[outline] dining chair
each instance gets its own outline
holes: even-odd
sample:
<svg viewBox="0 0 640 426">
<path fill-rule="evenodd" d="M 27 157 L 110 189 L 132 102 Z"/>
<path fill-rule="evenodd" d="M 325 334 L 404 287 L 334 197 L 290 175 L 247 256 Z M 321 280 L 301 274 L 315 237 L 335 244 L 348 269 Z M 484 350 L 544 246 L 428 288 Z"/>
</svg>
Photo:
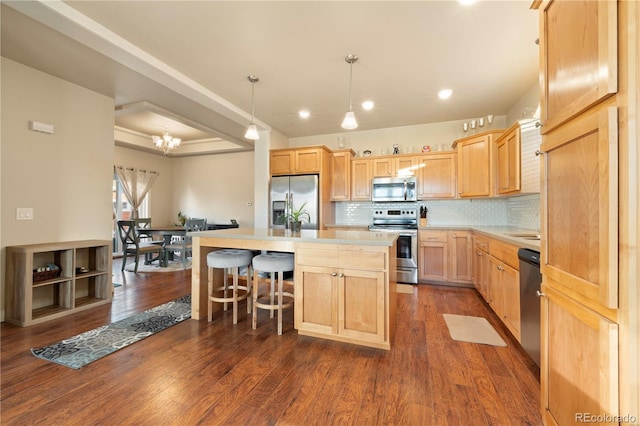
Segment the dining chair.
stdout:
<svg viewBox="0 0 640 426">
<path fill-rule="evenodd" d="M 186 267 L 187 260 L 192 250 L 192 237 L 187 235 L 189 232 L 206 231 L 206 218 L 192 218 L 185 221 L 185 234 L 183 235 L 172 237 L 172 241 L 164 246 L 165 255 L 174 254 L 174 259 L 176 254 L 180 257 L 183 267 Z"/>
<path fill-rule="evenodd" d="M 135 258 L 135 265 L 134 272 L 137 273 L 140 255 L 146 254 L 158 253 L 158 257 L 161 258 L 164 256 L 162 245 L 151 243 L 141 242 L 137 232 L 135 220 L 119 220 L 117 223 L 119 234 L 122 244 L 123 249 L 122 254 L 122 271 L 124 271 L 128 255 L 133 255 Z"/>
<path fill-rule="evenodd" d="M 158 245 L 162 245 L 164 243 L 162 239 L 158 240 L 154 240 L 152 236 L 148 234 L 140 231 L 146 229 L 151 228 L 151 218 L 138 218 L 134 219 L 135 223 L 135 228 L 139 238 L 139 241 L 143 243 L 150 243 Z M 160 259 L 158 257 L 152 258 L 153 253 L 146 253 L 145 256 L 145 264 L 150 264 L 155 261 Z"/>
</svg>

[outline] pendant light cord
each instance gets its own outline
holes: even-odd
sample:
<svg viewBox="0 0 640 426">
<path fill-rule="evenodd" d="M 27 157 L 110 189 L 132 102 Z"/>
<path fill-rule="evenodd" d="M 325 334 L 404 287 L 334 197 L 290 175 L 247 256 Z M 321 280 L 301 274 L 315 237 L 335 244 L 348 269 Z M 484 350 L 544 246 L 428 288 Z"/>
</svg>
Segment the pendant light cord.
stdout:
<svg viewBox="0 0 640 426">
<path fill-rule="evenodd" d="M 349 91 L 349 111 L 352 111 L 352 68 L 353 64 L 354 63 L 350 62 L 350 72 Z"/>
</svg>

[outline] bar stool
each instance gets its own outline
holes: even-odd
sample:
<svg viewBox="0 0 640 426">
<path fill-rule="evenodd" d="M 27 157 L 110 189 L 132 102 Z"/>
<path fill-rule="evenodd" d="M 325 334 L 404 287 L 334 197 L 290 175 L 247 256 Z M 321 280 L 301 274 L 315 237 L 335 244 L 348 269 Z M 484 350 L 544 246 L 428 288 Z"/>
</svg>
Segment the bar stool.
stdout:
<svg viewBox="0 0 640 426">
<path fill-rule="evenodd" d="M 292 253 L 268 252 L 254 257 L 252 262 L 254 271 L 253 286 L 253 309 L 252 328 L 256 330 L 257 324 L 257 308 L 270 310 L 270 318 L 273 318 L 275 309 L 278 311 L 278 335 L 282 335 L 282 310 L 293 306 L 293 292 L 284 292 L 283 276 L 284 272 L 294 271 L 294 257 Z M 259 294 L 259 272 L 266 272 L 270 273 L 270 291 L 268 295 L 265 293 Z M 276 294 L 275 287 L 275 275 L 278 274 L 278 288 Z M 285 297 L 290 300 L 286 303 L 283 302 Z M 277 301 L 274 300 L 277 293 Z"/>
<path fill-rule="evenodd" d="M 213 311 L 213 302 L 224 303 L 224 311 L 227 311 L 228 303 L 232 303 L 233 309 L 233 324 L 237 324 L 237 318 L 238 302 L 242 300 L 247 300 L 247 314 L 251 313 L 251 271 L 253 252 L 249 250 L 231 249 L 223 249 L 211 252 L 207 255 L 208 277 L 208 321 L 212 321 Z M 223 284 L 219 286 L 215 287 L 213 282 L 214 268 L 223 269 Z M 239 268 L 247 266 L 247 284 L 243 286 L 238 285 Z M 228 297 L 228 274 L 231 269 L 233 275 L 232 294 Z M 243 290 L 242 294 L 238 296 L 238 290 Z M 215 296 L 219 292 L 223 292 L 222 296 Z"/>
</svg>

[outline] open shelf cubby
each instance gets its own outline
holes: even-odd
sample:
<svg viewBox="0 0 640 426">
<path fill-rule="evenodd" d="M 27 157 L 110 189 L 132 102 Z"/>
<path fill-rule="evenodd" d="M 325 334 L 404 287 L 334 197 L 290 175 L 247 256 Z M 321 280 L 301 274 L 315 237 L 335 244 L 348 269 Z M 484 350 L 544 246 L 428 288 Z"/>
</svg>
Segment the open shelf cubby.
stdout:
<svg viewBox="0 0 640 426">
<path fill-rule="evenodd" d="M 89 308 L 111 302 L 113 289 L 111 279 L 111 241 L 103 240 L 85 240 L 79 241 L 12 246 L 7 246 L 6 265 L 6 286 L 7 302 L 6 321 L 22 326 L 27 326 L 43 322 Z M 57 277 L 52 274 L 34 274 L 35 269 L 52 263 L 61 269 Z"/>
</svg>

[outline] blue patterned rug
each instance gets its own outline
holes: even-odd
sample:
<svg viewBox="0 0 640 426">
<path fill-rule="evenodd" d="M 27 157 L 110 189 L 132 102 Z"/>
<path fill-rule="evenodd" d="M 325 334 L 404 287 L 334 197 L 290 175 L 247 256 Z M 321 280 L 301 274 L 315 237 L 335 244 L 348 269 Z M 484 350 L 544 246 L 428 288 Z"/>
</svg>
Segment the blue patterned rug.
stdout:
<svg viewBox="0 0 640 426">
<path fill-rule="evenodd" d="M 32 354 L 39 358 L 66 366 L 74 369 L 78 369 L 105 356 L 192 317 L 191 316 L 191 295 L 187 295 L 116 322 L 83 333 L 57 343 L 39 348 L 31 349 Z"/>
</svg>

